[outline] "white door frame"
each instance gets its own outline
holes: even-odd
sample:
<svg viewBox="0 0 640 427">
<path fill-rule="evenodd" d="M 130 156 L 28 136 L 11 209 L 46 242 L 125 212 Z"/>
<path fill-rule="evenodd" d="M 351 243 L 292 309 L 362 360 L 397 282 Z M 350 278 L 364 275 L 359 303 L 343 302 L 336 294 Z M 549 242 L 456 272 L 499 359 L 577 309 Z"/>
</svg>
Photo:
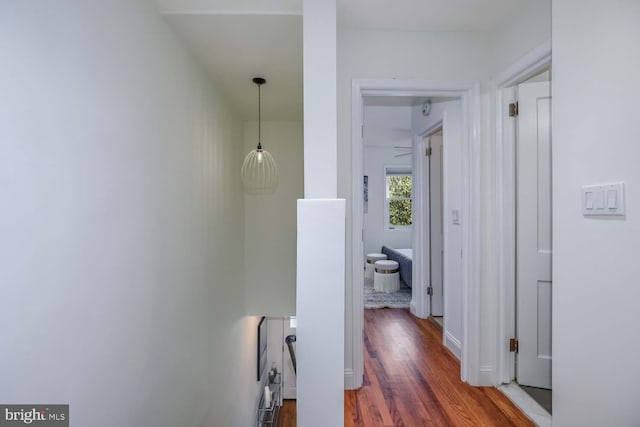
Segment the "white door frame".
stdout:
<svg viewBox="0 0 640 427">
<path fill-rule="evenodd" d="M 462 106 L 463 138 L 462 156 L 463 166 L 462 212 L 461 217 L 463 254 L 462 293 L 462 337 L 461 378 L 472 384 L 480 384 L 480 274 L 481 178 L 480 87 L 478 83 L 438 82 L 415 80 L 381 79 L 353 79 L 352 84 L 352 174 L 352 306 L 347 308 L 353 325 L 352 336 L 353 362 L 353 373 L 347 388 L 357 388 L 361 386 L 364 372 L 364 348 L 363 329 L 364 325 L 363 276 L 364 255 L 363 238 L 363 147 L 362 128 L 365 96 L 403 96 L 460 98 Z M 429 313 L 429 302 L 425 287 L 413 285 L 412 312 L 419 317 L 427 317 Z M 426 244 L 418 239 L 414 255 L 425 248 L 419 246 Z M 413 276 L 413 283 L 424 283 L 424 277 Z M 414 224 L 414 234 L 425 231 L 416 228 L 425 226 Z"/>
<path fill-rule="evenodd" d="M 498 298 L 497 305 L 497 338 L 496 383 L 507 383 L 515 379 L 515 354 L 509 352 L 509 339 L 515 337 L 515 325 L 516 259 L 515 255 L 516 245 L 516 194 L 515 145 L 513 124 L 502 122 L 509 103 L 515 101 L 514 86 L 525 81 L 551 66 L 551 41 L 549 40 L 530 52 L 498 76 L 492 83 L 495 90 L 496 131 L 494 157 L 494 189 L 496 212 L 492 226 L 495 231 L 494 235 L 498 255 L 495 259 L 495 266 L 497 273 Z"/>
</svg>

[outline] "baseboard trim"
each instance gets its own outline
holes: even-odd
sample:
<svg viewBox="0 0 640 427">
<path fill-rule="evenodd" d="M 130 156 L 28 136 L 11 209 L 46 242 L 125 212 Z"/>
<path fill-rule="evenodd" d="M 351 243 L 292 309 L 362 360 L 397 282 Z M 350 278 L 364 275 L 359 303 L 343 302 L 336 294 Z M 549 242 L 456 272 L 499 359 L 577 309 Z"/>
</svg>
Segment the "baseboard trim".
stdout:
<svg viewBox="0 0 640 427">
<path fill-rule="evenodd" d="M 495 375 L 495 367 L 492 365 L 482 365 L 479 369 L 479 386 L 495 386 L 496 384 L 494 379 Z"/>
<path fill-rule="evenodd" d="M 344 389 L 347 390 L 355 390 L 361 388 L 361 381 L 360 381 L 356 378 L 354 373 L 352 369 L 344 369 Z"/>
<path fill-rule="evenodd" d="M 460 361 L 462 352 L 462 346 L 460 341 L 449 332 L 447 330 L 444 335 L 445 340 L 444 344 Z"/>
</svg>

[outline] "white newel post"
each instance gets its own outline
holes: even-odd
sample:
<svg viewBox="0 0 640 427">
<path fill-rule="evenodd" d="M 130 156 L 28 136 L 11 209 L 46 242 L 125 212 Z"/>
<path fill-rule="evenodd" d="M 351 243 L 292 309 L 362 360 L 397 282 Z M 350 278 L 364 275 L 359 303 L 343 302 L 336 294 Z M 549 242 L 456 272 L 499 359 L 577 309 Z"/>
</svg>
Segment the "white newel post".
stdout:
<svg viewBox="0 0 640 427">
<path fill-rule="evenodd" d="M 304 199 L 298 201 L 297 238 L 297 339 L 296 346 L 298 363 L 297 376 L 297 424 L 305 427 L 342 426 L 344 422 L 344 298 L 345 264 L 345 201 L 337 198 L 337 131 L 336 74 L 336 0 L 303 0 L 304 112 Z"/>
<path fill-rule="evenodd" d="M 344 421 L 344 236 L 345 227 L 344 200 L 316 199 L 298 200 L 297 312 L 296 346 L 298 366 L 297 371 L 297 424 L 304 427 L 342 426 Z"/>
</svg>

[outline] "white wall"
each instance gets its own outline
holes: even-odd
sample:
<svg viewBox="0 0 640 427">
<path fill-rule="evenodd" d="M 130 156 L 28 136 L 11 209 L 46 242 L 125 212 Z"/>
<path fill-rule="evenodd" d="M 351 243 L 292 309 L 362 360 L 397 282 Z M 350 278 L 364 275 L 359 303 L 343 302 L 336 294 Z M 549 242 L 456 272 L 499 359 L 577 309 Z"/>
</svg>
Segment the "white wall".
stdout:
<svg viewBox="0 0 640 427">
<path fill-rule="evenodd" d="M 411 228 L 390 230 L 386 227 L 385 214 L 385 195 L 386 187 L 385 166 L 406 166 L 410 171 L 412 166 L 412 155 L 394 157 L 395 155 L 410 152 L 406 150 L 396 150 L 394 146 L 412 147 L 411 106 L 364 106 L 364 174 L 369 177 L 369 194 L 368 211 L 364 215 L 364 245 L 365 253 L 379 252 L 383 244 L 395 248 L 411 248 Z"/>
<path fill-rule="evenodd" d="M 499 73 L 518 60 L 523 54 L 532 50 L 551 39 L 551 0 L 536 0 L 527 2 L 515 16 L 505 22 L 497 29 L 491 33 L 491 45 L 493 61 L 492 68 L 492 73 Z"/>
<path fill-rule="evenodd" d="M 246 305 L 248 314 L 278 316 L 295 314 L 296 292 L 296 201 L 303 196 L 303 134 L 301 122 L 268 122 L 262 122 L 261 132 L 262 144 L 274 157 L 278 167 L 278 186 L 274 194 L 264 195 L 245 195 L 245 254 L 244 269 L 246 276 Z M 246 122 L 244 128 L 244 152 L 247 153 L 257 145 L 258 122 Z"/>
<path fill-rule="evenodd" d="M 150 4 L 143 1 L 115 0 L 107 1 L 52 0 L 3 2 L 0 6 L 0 94 L 0 284 L 0 298 L 4 303 L 0 313 L 1 401 L 5 403 L 70 403 L 72 425 L 110 426 L 253 426 L 256 395 L 255 366 L 257 318 L 244 316 L 243 264 L 243 200 L 238 167 L 242 161 L 242 125 L 215 87 L 179 44 Z"/>
<path fill-rule="evenodd" d="M 427 116 L 422 115 L 422 106 L 414 106 L 412 109 L 412 126 L 413 130 L 416 135 L 424 135 L 428 132 L 432 132 L 434 128 L 442 124 L 445 108 L 448 102 L 444 101 L 434 100 L 431 106 L 431 113 Z"/>
<path fill-rule="evenodd" d="M 479 81 L 487 78 L 490 69 L 489 52 L 489 33 L 402 32 L 353 30 L 341 28 L 338 33 L 338 196 L 350 199 L 351 195 L 351 89 L 352 79 L 369 78 L 387 78 L 418 79 L 440 81 Z M 353 366 L 354 350 L 352 346 L 353 335 L 361 332 L 353 330 L 351 308 L 353 304 L 352 298 L 351 263 L 351 239 L 347 237 L 346 264 L 346 279 L 345 370 L 350 371 Z M 351 236 L 351 201 L 347 200 L 347 236 Z"/>
<path fill-rule="evenodd" d="M 444 299 L 444 331 L 445 345 L 460 359 L 463 342 L 463 334 L 462 327 L 463 315 L 462 308 L 463 304 L 462 285 L 462 259 L 459 255 L 462 250 L 462 216 L 466 214 L 462 210 L 462 190 L 463 186 L 462 177 L 462 151 L 463 135 L 461 101 L 452 101 L 446 103 L 443 119 L 444 187 L 443 213 L 444 249 L 446 255 L 444 261 L 444 284 L 445 288 Z M 460 221 L 457 225 L 453 223 L 452 210 L 458 210 Z"/>
<path fill-rule="evenodd" d="M 640 252 L 640 171 L 637 164 L 640 157 L 640 123 L 637 119 L 637 101 L 640 94 L 638 43 L 640 39 L 640 3 L 630 0 L 600 1 L 554 0 L 553 5 L 553 227 L 554 231 L 553 300 L 553 418 L 554 426 L 627 426 L 640 424 L 637 388 L 640 378 L 640 342 L 638 338 L 638 302 L 640 298 L 640 264 L 637 257 Z M 585 184 L 625 182 L 627 216 L 621 220 L 582 217 L 580 187 Z"/>
</svg>

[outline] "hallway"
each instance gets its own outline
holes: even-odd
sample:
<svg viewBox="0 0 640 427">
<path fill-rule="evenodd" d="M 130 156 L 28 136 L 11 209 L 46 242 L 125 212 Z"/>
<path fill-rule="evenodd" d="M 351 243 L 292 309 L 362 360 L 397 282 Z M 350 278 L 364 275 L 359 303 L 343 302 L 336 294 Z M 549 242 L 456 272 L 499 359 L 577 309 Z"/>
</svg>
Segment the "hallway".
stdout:
<svg viewBox="0 0 640 427">
<path fill-rule="evenodd" d="M 365 310 L 365 377 L 363 386 L 359 391 L 345 391 L 345 426 L 421 426 L 425 425 L 442 426 L 530 426 L 535 425 L 497 389 L 486 387 L 478 388 L 469 386 L 460 380 L 460 363 L 442 344 L 442 331 L 433 321 L 414 318 L 407 309 L 380 309 L 376 310 Z"/>
</svg>

